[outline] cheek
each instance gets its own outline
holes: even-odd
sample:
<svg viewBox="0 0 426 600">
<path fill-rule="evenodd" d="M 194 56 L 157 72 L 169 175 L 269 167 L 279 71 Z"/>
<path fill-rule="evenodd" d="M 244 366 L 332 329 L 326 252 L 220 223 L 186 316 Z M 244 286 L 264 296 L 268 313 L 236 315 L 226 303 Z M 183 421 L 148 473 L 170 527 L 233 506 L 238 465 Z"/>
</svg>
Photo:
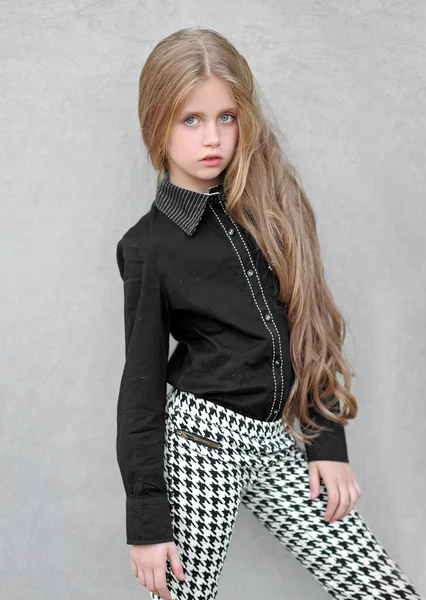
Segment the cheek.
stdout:
<svg viewBox="0 0 426 600">
<path fill-rule="evenodd" d="M 169 153 L 172 155 L 180 155 L 185 151 L 189 152 L 192 149 L 197 147 L 196 141 L 197 141 L 194 135 L 190 135 L 186 132 L 181 130 L 176 130 L 170 137 L 168 147 Z"/>
<path fill-rule="evenodd" d="M 239 131 L 238 126 L 236 126 L 230 131 L 229 140 L 228 139 L 230 146 L 235 147 L 237 144 L 239 135 Z"/>
<path fill-rule="evenodd" d="M 167 146 L 168 152 L 172 154 L 176 152 L 176 149 L 178 149 L 180 145 L 180 136 L 178 132 L 177 131 L 173 131 L 169 138 Z"/>
</svg>

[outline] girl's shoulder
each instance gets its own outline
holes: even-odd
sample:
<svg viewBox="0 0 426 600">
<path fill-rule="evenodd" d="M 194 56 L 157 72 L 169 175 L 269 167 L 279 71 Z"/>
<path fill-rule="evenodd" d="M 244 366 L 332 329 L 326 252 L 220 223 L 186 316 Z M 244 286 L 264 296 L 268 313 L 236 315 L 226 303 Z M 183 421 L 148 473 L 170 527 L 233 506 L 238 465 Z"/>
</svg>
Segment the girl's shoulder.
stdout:
<svg viewBox="0 0 426 600">
<path fill-rule="evenodd" d="M 143 215 L 123 233 L 117 244 L 117 252 L 122 254 L 124 258 L 132 258 L 137 259 L 138 257 L 149 258 L 157 254 L 159 247 L 167 236 L 164 231 L 164 224 L 159 211 L 155 210 L 154 204 L 152 204 L 150 210 Z"/>
<path fill-rule="evenodd" d="M 146 251 L 149 246 L 150 229 L 149 224 L 149 214 L 145 214 L 135 223 L 130 226 L 122 235 L 118 242 L 118 246 L 125 252 L 131 251 L 131 249 L 139 249 Z"/>
</svg>

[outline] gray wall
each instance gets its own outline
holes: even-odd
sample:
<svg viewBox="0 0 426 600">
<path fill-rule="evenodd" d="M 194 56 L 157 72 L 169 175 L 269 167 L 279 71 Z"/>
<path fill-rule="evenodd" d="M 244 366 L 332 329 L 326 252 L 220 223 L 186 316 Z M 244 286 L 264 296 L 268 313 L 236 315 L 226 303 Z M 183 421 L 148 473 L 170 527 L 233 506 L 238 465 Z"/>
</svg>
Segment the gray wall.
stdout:
<svg viewBox="0 0 426 600">
<path fill-rule="evenodd" d="M 1 89 L 1 241 L 2 245 L 1 378 L 1 417 L 0 574 L 1 600 L 138 599 L 150 596 L 132 575 L 124 531 L 124 494 L 115 457 L 116 400 L 124 356 L 121 282 L 115 260 L 115 244 L 124 231 L 151 206 L 156 180 L 140 142 L 137 118 L 137 82 L 142 63 L 156 42 L 176 29 L 195 24 L 225 32 L 247 58 L 287 141 L 289 154 L 300 169 L 316 212 L 328 281 L 348 323 L 347 353 L 357 374 L 353 387 L 361 409 L 347 429 L 351 465 L 365 493 L 357 505 L 370 527 L 422 593 L 426 593 L 425 498 L 426 277 L 425 256 L 426 6 L 425 2 L 312 0 L 247 2 L 85 2 L 78 0 L 23 2 L 2 0 L 0 21 Z M 222 578 L 219 598 L 326 598 L 329 594 L 242 507 Z"/>
</svg>

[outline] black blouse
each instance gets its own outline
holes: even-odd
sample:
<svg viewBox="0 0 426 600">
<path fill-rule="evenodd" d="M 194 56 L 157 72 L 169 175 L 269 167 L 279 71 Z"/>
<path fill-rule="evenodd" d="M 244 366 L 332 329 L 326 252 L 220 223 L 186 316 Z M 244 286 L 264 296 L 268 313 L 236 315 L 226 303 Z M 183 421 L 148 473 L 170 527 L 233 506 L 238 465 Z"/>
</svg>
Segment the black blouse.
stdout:
<svg viewBox="0 0 426 600">
<path fill-rule="evenodd" d="M 278 280 L 252 236 L 229 216 L 222 180 L 204 193 L 184 189 L 173 184 L 166 178 L 158 182 L 156 196 L 150 208 L 123 236 L 117 244 L 117 261 L 124 288 L 125 363 L 120 385 L 117 409 L 117 458 L 126 493 L 126 522 L 127 544 L 143 544 L 173 541 L 173 536 L 163 470 L 164 424 L 167 383 L 255 419 L 270 421 L 279 420 L 294 378 L 289 349 L 289 330 L 284 306 L 279 299 Z M 344 427 L 317 414 L 310 413 L 317 423 L 327 425 L 332 431 L 324 431 L 306 450 L 308 460 L 330 460 L 349 462 Z M 169 358 L 169 334 L 178 342 Z"/>
</svg>

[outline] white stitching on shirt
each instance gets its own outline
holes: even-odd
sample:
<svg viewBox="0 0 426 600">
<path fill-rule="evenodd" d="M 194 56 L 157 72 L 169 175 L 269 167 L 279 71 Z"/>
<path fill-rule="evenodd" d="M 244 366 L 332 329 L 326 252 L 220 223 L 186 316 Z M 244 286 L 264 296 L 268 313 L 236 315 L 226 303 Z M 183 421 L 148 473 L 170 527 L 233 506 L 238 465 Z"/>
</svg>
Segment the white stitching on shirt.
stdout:
<svg viewBox="0 0 426 600">
<path fill-rule="evenodd" d="M 233 241 L 227 231 L 225 227 L 210 203 L 209 206 L 213 212 L 215 216 L 224 230 L 234 249 L 241 264 L 243 271 L 248 283 L 255 303 L 258 309 L 264 324 L 271 336 L 273 349 L 273 355 L 275 358 L 275 342 L 274 337 L 272 332 L 269 328 L 265 320 L 261 309 L 258 304 L 250 280 L 247 275 L 242 260 L 238 251 Z M 274 400 L 271 409 L 275 406 L 277 391 L 277 385 L 274 367 L 272 363 L 272 373 L 274 381 Z M 225 212 L 229 218 L 233 221 L 229 214 L 225 208 Z M 270 312 L 272 321 L 274 320 Z M 223 204 L 221 200 L 221 204 L 223 208 Z M 262 289 L 261 285 L 259 284 L 261 289 Z M 271 413 L 270 411 L 268 418 Z"/>
<path fill-rule="evenodd" d="M 282 404 L 283 398 L 284 386 L 283 363 L 283 358 L 282 351 L 280 334 L 278 329 L 273 318 L 272 312 L 269 307 L 260 281 L 259 276 L 253 261 L 252 256 L 241 233 L 241 232 L 229 213 L 227 213 L 229 217 L 234 224 L 237 231 L 246 249 L 248 254 L 254 271 L 256 275 L 263 298 L 266 306 L 271 315 L 271 319 L 276 331 L 277 332 L 280 356 L 280 368 L 282 383 L 281 395 L 280 399 Z M 271 413 L 274 406 L 274 403 L 271 408 Z M 224 209 L 223 203 L 221 202 Z"/>
</svg>

